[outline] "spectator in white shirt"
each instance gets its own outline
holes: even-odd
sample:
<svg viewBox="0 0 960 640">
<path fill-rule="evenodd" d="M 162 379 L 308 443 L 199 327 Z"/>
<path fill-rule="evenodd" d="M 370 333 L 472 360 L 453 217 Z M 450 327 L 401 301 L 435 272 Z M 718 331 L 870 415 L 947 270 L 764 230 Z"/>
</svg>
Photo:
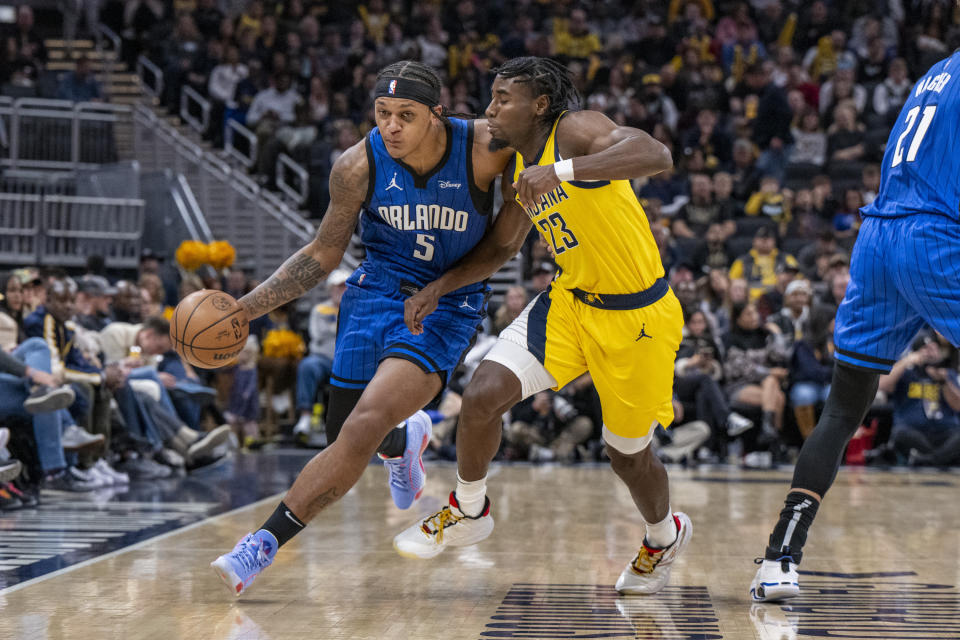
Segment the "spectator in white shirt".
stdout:
<svg viewBox="0 0 960 640">
<path fill-rule="evenodd" d="M 214 142 L 215 146 L 222 146 L 223 134 L 224 115 L 227 108 L 233 109 L 237 108 L 235 96 L 237 86 L 244 79 L 248 77 L 249 71 L 248 67 L 240 62 L 239 49 L 234 45 L 229 45 L 226 50 L 224 62 L 216 66 L 211 72 L 208 87 L 209 94 L 212 99 L 212 109 L 210 121 L 211 130 L 209 133 Z"/>
</svg>

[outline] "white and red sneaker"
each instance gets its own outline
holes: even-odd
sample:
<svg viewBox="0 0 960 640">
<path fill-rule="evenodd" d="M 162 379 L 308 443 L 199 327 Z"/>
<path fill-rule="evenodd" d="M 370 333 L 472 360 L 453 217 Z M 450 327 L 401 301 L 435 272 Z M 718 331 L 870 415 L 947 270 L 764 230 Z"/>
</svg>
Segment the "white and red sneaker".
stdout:
<svg viewBox="0 0 960 640">
<path fill-rule="evenodd" d="M 483 509 L 479 515 L 474 517 L 468 516 L 461 511 L 454 492 L 450 492 L 449 504 L 433 515 L 413 525 L 399 534 L 394 539 L 394 548 L 401 556 L 426 559 L 434 557 L 450 546 L 458 547 L 475 544 L 489 537 L 494 527 L 494 521 L 492 517 L 490 500 L 486 497 Z"/>
<path fill-rule="evenodd" d="M 692 524 L 688 516 L 681 512 L 674 512 L 674 517 L 678 531 L 676 539 L 670 546 L 660 549 L 649 546 L 645 540 L 637 555 L 621 574 L 616 584 L 616 590 L 622 594 L 632 594 L 647 595 L 657 593 L 668 583 L 672 564 L 688 543 L 692 534 Z"/>
</svg>

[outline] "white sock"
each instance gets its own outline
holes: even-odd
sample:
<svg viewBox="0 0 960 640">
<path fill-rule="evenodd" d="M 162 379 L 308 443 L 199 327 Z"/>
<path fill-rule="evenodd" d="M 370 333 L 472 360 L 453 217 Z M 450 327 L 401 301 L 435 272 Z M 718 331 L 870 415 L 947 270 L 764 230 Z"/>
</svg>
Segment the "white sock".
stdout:
<svg viewBox="0 0 960 640">
<path fill-rule="evenodd" d="M 650 545 L 656 548 L 662 549 L 668 547 L 676 541 L 678 534 L 677 528 L 672 511 L 668 511 L 668 516 L 663 520 L 657 523 L 651 524 L 648 522 L 645 541 Z"/>
<path fill-rule="evenodd" d="M 464 481 L 458 473 L 455 494 L 461 510 L 465 515 L 473 517 L 479 516 L 483 509 L 485 503 L 486 481 L 486 476 L 476 481 Z"/>
</svg>

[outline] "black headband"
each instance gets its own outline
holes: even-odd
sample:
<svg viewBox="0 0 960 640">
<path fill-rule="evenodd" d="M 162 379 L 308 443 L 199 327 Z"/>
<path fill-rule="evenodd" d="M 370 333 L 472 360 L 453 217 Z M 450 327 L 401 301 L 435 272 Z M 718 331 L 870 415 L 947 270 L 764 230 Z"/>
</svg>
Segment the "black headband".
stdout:
<svg viewBox="0 0 960 640">
<path fill-rule="evenodd" d="M 382 77 L 377 82 L 374 93 L 375 98 L 383 97 L 392 98 L 410 99 L 432 108 L 440 103 L 440 91 L 425 83 L 407 78 L 398 78 Z"/>
</svg>

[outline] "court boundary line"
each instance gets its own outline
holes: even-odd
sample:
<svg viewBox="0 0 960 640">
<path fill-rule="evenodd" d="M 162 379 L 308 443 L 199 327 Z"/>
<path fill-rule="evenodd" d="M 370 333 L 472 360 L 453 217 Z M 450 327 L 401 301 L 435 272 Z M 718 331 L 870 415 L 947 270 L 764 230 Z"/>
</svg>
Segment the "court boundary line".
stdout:
<svg viewBox="0 0 960 640">
<path fill-rule="evenodd" d="M 167 532 L 157 535 L 133 544 L 80 562 L 8 587 L 0 589 L 0 597 L 24 588 L 119 555 L 140 549 L 145 546 L 210 523 L 217 520 L 257 507 L 266 502 L 280 498 L 286 492 L 281 492 L 276 494 L 266 497 L 249 504 L 215 515 Z"/>
</svg>

